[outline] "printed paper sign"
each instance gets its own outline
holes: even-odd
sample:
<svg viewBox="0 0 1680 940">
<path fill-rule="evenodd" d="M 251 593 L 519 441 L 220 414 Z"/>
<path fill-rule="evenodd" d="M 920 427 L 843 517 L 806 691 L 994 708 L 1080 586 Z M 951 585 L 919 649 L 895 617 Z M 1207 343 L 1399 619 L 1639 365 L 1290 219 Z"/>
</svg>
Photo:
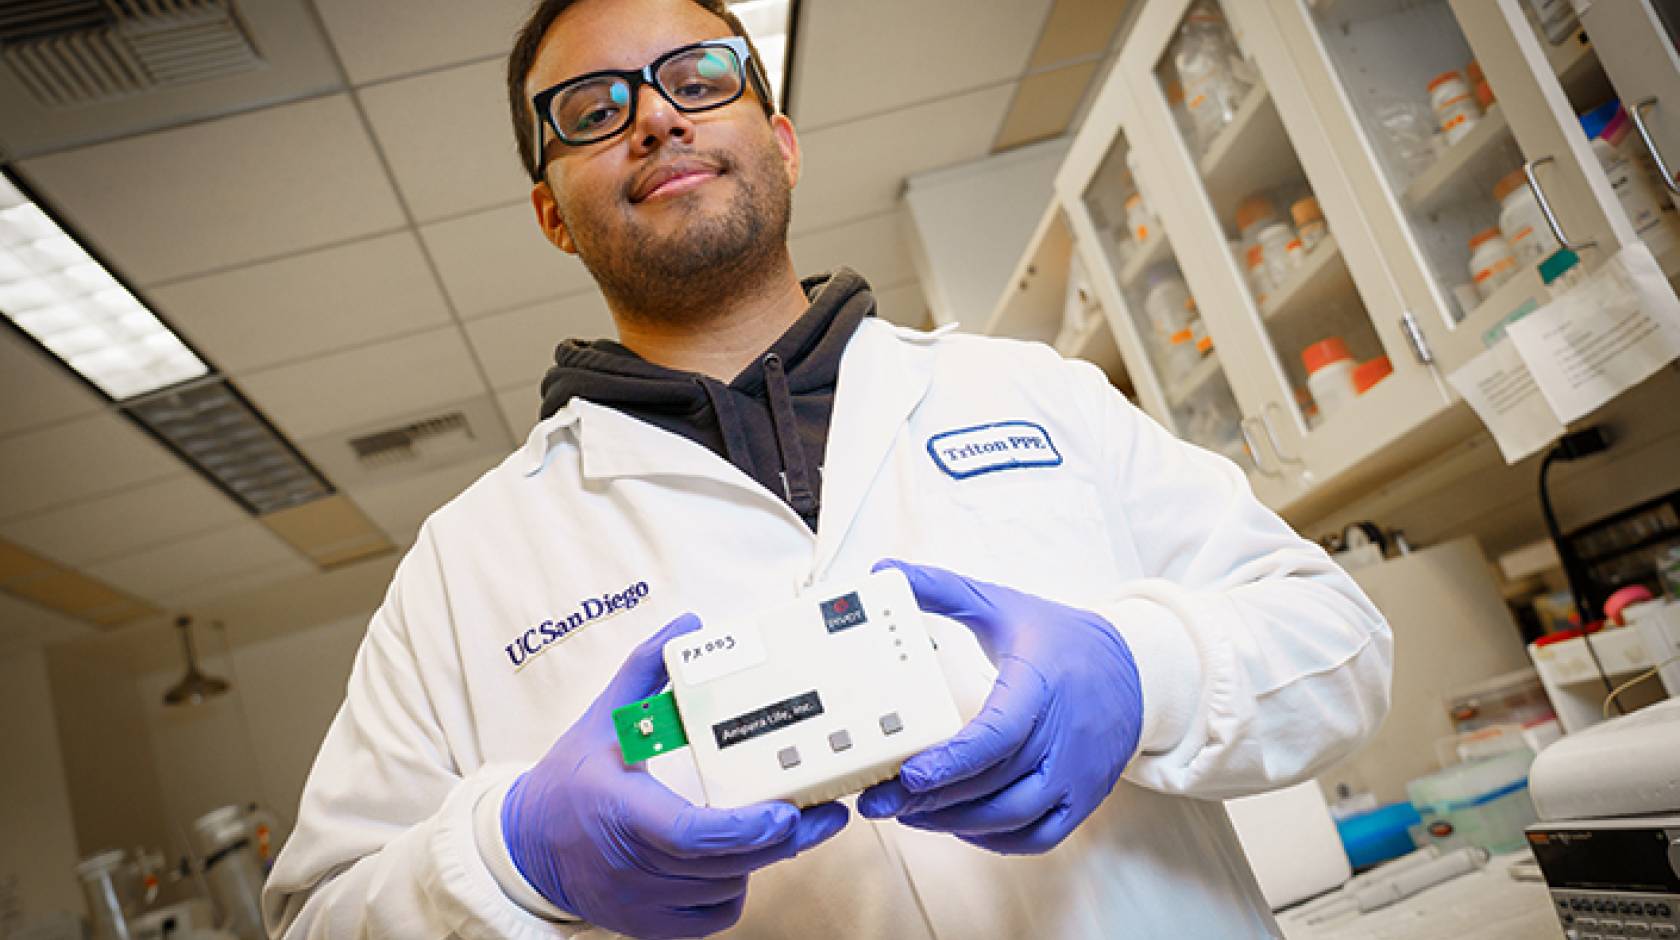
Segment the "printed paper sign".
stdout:
<svg viewBox="0 0 1680 940">
<path fill-rule="evenodd" d="M 1643 380 L 1680 355 L 1680 306 L 1649 249 L 1641 243 L 1623 249 L 1579 286 L 1567 291 L 1528 317 L 1510 325 L 1507 332 L 1557 419 L 1566 422 L 1576 421 Z"/>
<path fill-rule="evenodd" d="M 1505 338 L 1449 376 L 1449 381 L 1489 429 L 1507 463 L 1513 464 L 1543 447 L 1563 434 L 1566 428 L 1557 418 L 1510 340 Z"/>
</svg>

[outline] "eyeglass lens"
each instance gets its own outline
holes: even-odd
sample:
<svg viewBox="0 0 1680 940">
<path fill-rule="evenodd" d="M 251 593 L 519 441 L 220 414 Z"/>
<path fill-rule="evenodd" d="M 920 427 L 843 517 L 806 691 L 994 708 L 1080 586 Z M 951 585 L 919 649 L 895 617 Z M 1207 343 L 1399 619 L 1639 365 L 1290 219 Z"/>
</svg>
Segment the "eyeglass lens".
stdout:
<svg viewBox="0 0 1680 940">
<path fill-rule="evenodd" d="M 655 80 L 675 106 L 684 111 L 702 110 L 728 102 L 742 92 L 743 80 L 741 64 L 732 50 L 724 47 L 700 47 L 685 51 L 664 61 L 655 74 Z M 564 140 L 573 143 L 587 143 L 613 135 L 623 129 L 630 113 L 631 86 L 623 78 L 604 76 L 569 87 L 550 103 L 554 124 Z"/>
</svg>

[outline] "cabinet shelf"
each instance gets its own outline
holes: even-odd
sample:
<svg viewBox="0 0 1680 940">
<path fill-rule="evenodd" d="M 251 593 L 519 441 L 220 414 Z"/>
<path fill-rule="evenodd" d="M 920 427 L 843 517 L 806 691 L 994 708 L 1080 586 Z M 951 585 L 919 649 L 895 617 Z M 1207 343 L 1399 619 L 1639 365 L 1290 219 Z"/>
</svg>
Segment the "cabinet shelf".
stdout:
<svg viewBox="0 0 1680 940">
<path fill-rule="evenodd" d="M 1188 374 L 1168 388 L 1167 397 L 1169 406 L 1176 408 L 1187 400 L 1209 382 L 1221 369 L 1217 353 L 1210 353 Z"/>
<path fill-rule="evenodd" d="M 1449 199 L 1460 194 L 1463 181 L 1476 176 L 1475 172 L 1484 163 L 1499 154 L 1501 143 L 1511 138 L 1510 128 L 1502 110 L 1496 103 L 1461 140 L 1454 144 L 1426 170 L 1407 186 L 1404 196 L 1405 204 L 1414 211 L 1425 212 L 1438 207 Z"/>
<path fill-rule="evenodd" d="M 1324 239 L 1307 258 L 1305 266 L 1292 272 L 1288 280 L 1269 296 L 1261 312 L 1264 320 L 1269 321 L 1291 318 L 1308 312 L 1322 310 L 1325 304 L 1358 295 L 1333 234 L 1326 234 Z"/>
<path fill-rule="evenodd" d="M 1135 250 L 1118 273 L 1119 282 L 1124 287 L 1130 289 L 1140 280 L 1148 269 L 1170 257 L 1170 249 L 1164 232 L 1158 224 L 1154 233 L 1142 246 Z"/>
<path fill-rule="evenodd" d="M 1259 191 L 1274 189 L 1304 177 L 1299 162 L 1285 130 L 1274 101 L 1264 86 L 1255 86 L 1245 98 L 1231 123 L 1214 138 L 1199 165 L 1208 197 L 1222 226 L 1232 226 L 1237 206 L 1243 199 Z"/>
</svg>

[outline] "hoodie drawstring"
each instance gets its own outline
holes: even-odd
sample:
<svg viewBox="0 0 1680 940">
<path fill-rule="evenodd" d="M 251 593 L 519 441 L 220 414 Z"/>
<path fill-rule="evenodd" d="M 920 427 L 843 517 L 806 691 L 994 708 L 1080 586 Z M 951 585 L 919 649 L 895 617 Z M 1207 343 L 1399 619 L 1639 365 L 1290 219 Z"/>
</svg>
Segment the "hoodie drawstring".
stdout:
<svg viewBox="0 0 1680 940">
<path fill-rule="evenodd" d="M 799 437 L 799 431 L 785 372 L 779 355 L 772 353 L 763 358 L 767 397 L 779 455 L 783 466 L 781 474 L 787 501 L 808 525 L 815 529 L 819 508 L 819 501 L 810 479 L 811 475 Z"/>
</svg>

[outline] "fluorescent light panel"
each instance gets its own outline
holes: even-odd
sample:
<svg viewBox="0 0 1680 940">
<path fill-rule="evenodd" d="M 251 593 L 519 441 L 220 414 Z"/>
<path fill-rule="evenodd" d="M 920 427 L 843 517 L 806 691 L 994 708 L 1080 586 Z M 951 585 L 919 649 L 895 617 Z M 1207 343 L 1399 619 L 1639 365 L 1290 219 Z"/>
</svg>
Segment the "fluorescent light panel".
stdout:
<svg viewBox="0 0 1680 940">
<path fill-rule="evenodd" d="M 763 61 L 762 66 L 772 86 L 772 91 L 781 110 L 785 112 L 789 104 L 783 98 L 788 41 L 790 28 L 791 0 L 735 0 L 729 6 L 746 28 Z"/>
<path fill-rule="evenodd" d="M 113 399 L 121 401 L 208 374 L 208 366 L 33 201 L 0 174 L 0 313 Z"/>
<path fill-rule="evenodd" d="M 122 406 L 124 410 L 165 441 L 242 504 L 258 515 L 293 507 L 331 495 L 334 489 L 223 379 L 216 378 L 161 392 Z"/>
</svg>

